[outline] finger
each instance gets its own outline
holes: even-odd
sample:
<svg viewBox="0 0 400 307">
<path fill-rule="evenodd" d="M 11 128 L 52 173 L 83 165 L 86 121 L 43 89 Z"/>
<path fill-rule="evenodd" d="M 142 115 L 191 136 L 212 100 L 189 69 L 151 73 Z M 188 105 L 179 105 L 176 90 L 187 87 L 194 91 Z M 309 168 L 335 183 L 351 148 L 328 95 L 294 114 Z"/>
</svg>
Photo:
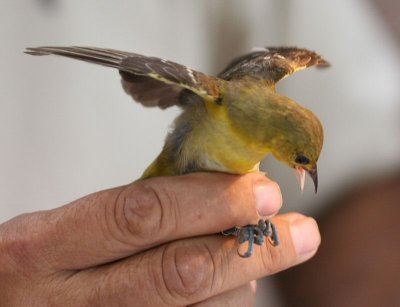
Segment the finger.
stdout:
<svg viewBox="0 0 400 307">
<path fill-rule="evenodd" d="M 218 306 L 235 307 L 254 306 L 256 298 L 256 281 L 253 281 L 246 284 L 235 289 L 230 290 L 217 295 L 199 303 L 196 303 L 189 306 L 196 307 L 209 307 Z"/>
<path fill-rule="evenodd" d="M 102 266 L 88 271 L 87 270 L 76 273 L 71 281 L 75 287 L 86 285 L 95 289 L 97 294 L 96 299 L 106 305 L 113 303 L 117 305 L 129 304 L 135 304 L 139 306 L 177 306 L 193 304 L 236 288 L 248 282 L 280 271 L 309 259 L 316 251 L 320 242 L 318 228 L 314 220 L 298 214 L 287 214 L 275 218 L 274 221 L 279 231 L 281 242 L 279 246 L 275 247 L 270 244 L 255 248 L 253 256 L 249 258 L 240 258 L 237 253 L 237 241 L 233 238 L 227 238 L 219 235 L 215 235 L 181 240 L 167 244 L 111 264 Z"/>
<path fill-rule="evenodd" d="M 231 227 L 256 222 L 258 218 L 256 203 L 261 213 L 272 215 L 281 207 L 282 199 L 278 185 L 260 174 L 250 174 L 243 176 L 204 173 L 181 176 L 153 178 L 126 186 L 100 192 L 87 196 L 61 208 L 26 216 L 16 221 L 20 236 L 19 241 L 32 263 L 46 262 L 53 269 L 80 269 L 116 260 L 165 242 L 182 238 L 220 232 Z"/>
</svg>

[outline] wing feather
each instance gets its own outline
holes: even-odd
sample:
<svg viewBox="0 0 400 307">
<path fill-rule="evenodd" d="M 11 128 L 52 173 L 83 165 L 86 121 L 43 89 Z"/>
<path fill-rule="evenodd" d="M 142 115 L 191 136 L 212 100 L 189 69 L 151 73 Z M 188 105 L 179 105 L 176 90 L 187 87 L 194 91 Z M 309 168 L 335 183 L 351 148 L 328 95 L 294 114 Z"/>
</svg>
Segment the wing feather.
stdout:
<svg viewBox="0 0 400 307">
<path fill-rule="evenodd" d="M 39 47 L 37 48 L 27 48 L 26 53 L 33 55 L 48 55 L 52 54 L 76 59 L 97 64 L 113 67 L 119 70 L 122 78 L 122 85 L 125 91 L 137 101 L 146 106 L 157 106 L 161 108 L 166 108 L 173 105 L 184 106 L 188 104 L 183 98 L 189 96 L 185 93 L 189 91 L 203 99 L 201 99 L 191 99 L 190 101 L 214 100 L 219 97 L 218 86 L 214 83 L 215 78 L 211 77 L 180 64 L 154 57 L 149 57 L 139 54 L 115 50 L 89 47 Z"/>
<path fill-rule="evenodd" d="M 295 72 L 314 65 L 318 67 L 325 67 L 329 66 L 329 63 L 316 53 L 310 50 L 293 47 L 270 47 L 255 51 L 235 59 L 218 75 L 221 79 L 230 80 L 239 79 L 249 77 L 266 80 L 271 86 L 278 82 L 278 81 Z"/>
</svg>

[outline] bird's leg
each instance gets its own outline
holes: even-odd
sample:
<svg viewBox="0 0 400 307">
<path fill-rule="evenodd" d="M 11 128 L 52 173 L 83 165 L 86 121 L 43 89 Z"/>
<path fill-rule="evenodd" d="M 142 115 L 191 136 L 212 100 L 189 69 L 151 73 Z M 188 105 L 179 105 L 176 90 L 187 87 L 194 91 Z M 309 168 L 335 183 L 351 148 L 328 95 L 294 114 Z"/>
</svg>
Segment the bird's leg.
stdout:
<svg viewBox="0 0 400 307">
<path fill-rule="evenodd" d="M 234 227 L 222 232 L 223 235 L 228 236 L 232 235 L 237 237 L 238 239 L 238 243 L 241 244 L 248 242 L 248 246 L 247 251 L 243 254 L 238 251 L 239 256 L 246 258 L 251 256 L 253 252 L 253 249 L 254 243 L 260 245 L 260 238 L 264 236 L 262 232 L 257 226 L 258 225 L 246 225 L 248 226 L 240 227 Z"/>
<path fill-rule="evenodd" d="M 247 251 L 243 254 L 238 251 L 240 250 L 237 251 L 240 257 L 245 258 L 247 258 L 251 256 L 253 252 L 254 238 L 254 228 L 245 226 L 247 227 L 244 227 L 239 230 L 238 239 L 239 244 L 241 244 L 247 241 L 248 241 L 248 246 Z"/>
<path fill-rule="evenodd" d="M 267 237 L 269 238 L 269 242 L 274 246 L 279 245 L 279 240 L 276 228 L 270 220 L 266 220 L 260 219 L 257 225 L 252 224 L 241 227 L 234 227 L 222 232 L 222 234 L 227 236 L 232 235 L 238 237 L 238 243 L 241 244 L 248 242 L 248 247 L 246 252 L 242 254 L 238 251 L 239 256 L 246 258 L 252 256 L 254 244 L 261 245 L 264 243 L 264 238 Z"/>
<path fill-rule="evenodd" d="M 240 228 L 238 227 L 235 227 L 228 229 L 224 231 L 222 231 L 222 234 L 225 236 L 238 236 L 240 231 Z"/>
</svg>

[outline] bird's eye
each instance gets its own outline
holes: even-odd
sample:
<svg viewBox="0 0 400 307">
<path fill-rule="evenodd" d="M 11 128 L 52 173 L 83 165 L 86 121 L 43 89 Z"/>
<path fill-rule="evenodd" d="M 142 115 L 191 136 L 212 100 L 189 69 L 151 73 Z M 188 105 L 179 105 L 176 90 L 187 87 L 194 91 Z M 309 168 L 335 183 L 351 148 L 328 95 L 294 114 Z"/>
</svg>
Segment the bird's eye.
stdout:
<svg viewBox="0 0 400 307">
<path fill-rule="evenodd" d="M 310 163 L 310 160 L 306 157 L 302 155 L 298 155 L 295 160 L 296 163 L 300 164 L 305 165 Z"/>
</svg>

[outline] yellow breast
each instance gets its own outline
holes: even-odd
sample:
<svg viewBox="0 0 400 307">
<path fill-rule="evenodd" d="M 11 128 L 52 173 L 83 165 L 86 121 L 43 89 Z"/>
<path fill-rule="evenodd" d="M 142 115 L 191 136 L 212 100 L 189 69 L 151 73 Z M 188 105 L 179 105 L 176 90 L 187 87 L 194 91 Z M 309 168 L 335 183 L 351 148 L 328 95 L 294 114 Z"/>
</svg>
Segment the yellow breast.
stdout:
<svg viewBox="0 0 400 307">
<path fill-rule="evenodd" d="M 226 109 L 222 106 L 216 106 L 213 104 L 207 107 L 208 115 L 194 127 L 187 141 L 187 146 L 185 146 L 185 156 L 190 157 L 194 157 L 200 167 L 205 170 L 226 172 L 240 174 L 256 171 L 258 171 L 259 163 L 265 156 L 269 152 L 268 148 L 261 146 L 252 142 L 252 140 L 246 138 L 232 126 L 227 115 Z"/>
</svg>

